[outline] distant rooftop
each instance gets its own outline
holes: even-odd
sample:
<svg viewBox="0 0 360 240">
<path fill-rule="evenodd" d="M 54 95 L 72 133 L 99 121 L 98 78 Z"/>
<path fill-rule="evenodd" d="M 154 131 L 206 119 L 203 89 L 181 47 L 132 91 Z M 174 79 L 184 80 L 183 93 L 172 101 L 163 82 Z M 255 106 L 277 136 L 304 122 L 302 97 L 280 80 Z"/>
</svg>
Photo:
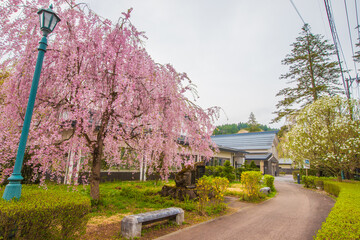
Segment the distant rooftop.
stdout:
<svg viewBox="0 0 360 240">
<path fill-rule="evenodd" d="M 278 131 L 267 131 L 265 132 L 261 132 L 243 133 L 237 134 L 219 135 L 215 135 L 211 137 L 214 142 L 219 146 L 241 150 L 245 150 L 266 149 L 270 149 L 276 135 Z"/>
<path fill-rule="evenodd" d="M 269 154 L 246 154 L 245 156 L 245 160 L 268 160 L 272 155 L 272 153 L 267 153 Z"/>
<path fill-rule="evenodd" d="M 246 151 L 232 148 L 219 145 L 217 145 L 220 150 L 224 150 L 229 152 L 238 153 L 247 153 Z"/>
<path fill-rule="evenodd" d="M 279 164 L 290 164 L 290 166 L 293 162 L 291 159 L 287 158 L 283 158 L 279 159 Z"/>
</svg>

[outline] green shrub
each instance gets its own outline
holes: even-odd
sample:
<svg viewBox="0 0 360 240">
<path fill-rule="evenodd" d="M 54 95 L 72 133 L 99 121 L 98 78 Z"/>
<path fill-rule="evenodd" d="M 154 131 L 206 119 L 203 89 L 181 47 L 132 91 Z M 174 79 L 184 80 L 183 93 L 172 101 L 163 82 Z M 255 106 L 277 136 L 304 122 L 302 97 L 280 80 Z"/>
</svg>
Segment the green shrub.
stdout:
<svg viewBox="0 0 360 240">
<path fill-rule="evenodd" d="M 318 232 L 315 239 L 319 240 L 328 239 L 340 239 L 344 240 L 351 239 L 360 239 L 360 183 L 341 183 L 337 182 L 325 181 L 324 184 L 324 189 L 328 192 L 334 195 L 338 196 L 337 200 L 334 206 L 326 219 L 321 228 Z"/>
<path fill-rule="evenodd" d="M 255 163 L 256 162 L 252 161 L 251 162 L 249 167 L 252 169 L 257 169 L 258 168 Z"/>
<path fill-rule="evenodd" d="M 223 202 L 224 198 L 224 194 L 230 182 L 225 178 L 219 177 L 203 176 L 202 178 L 198 179 L 197 184 L 198 204 L 198 210 L 200 214 L 205 215 L 206 212 L 209 215 L 222 211 L 226 207 Z"/>
<path fill-rule="evenodd" d="M 260 190 L 261 184 L 260 186 L 260 181 L 262 178 L 262 176 L 260 172 L 256 171 L 246 171 L 248 172 L 243 172 L 241 176 L 241 181 L 244 186 L 244 194 L 245 199 L 243 200 L 249 200 L 251 201 L 256 200 L 260 198 Z"/>
<path fill-rule="evenodd" d="M 264 177 L 264 182 L 267 187 L 270 187 L 271 191 L 275 191 L 274 182 L 275 178 L 274 176 L 265 174 Z"/>
<path fill-rule="evenodd" d="M 233 182 L 235 179 L 235 170 L 233 166 L 232 167 L 230 161 L 226 160 L 228 161 L 225 161 L 224 166 L 206 166 L 205 173 L 206 176 L 221 177 L 227 178 L 230 181 L 228 182 Z"/>
<path fill-rule="evenodd" d="M 308 188 L 316 188 L 315 182 L 316 178 L 315 176 L 304 176 L 303 174 L 302 178 L 302 182 L 303 182 L 305 187 Z"/>
<path fill-rule="evenodd" d="M 227 178 L 229 182 L 233 182 L 235 179 L 235 170 L 233 166 L 231 166 L 230 161 L 226 160 L 222 169 L 222 174 L 221 172 L 220 177 L 222 177 Z"/>
<path fill-rule="evenodd" d="M 236 168 L 235 172 L 236 178 L 237 180 L 241 181 L 241 175 L 243 171 L 244 173 L 244 169 L 240 167 L 241 168 Z"/>
<path fill-rule="evenodd" d="M 86 232 L 86 224 L 88 219 L 87 215 L 90 211 L 90 201 L 88 197 L 83 196 L 78 193 L 55 190 L 46 190 L 23 185 L 22 195 L 19 201 L 14 200 L 8 201 L 0 198 L 0 239 L 7 239 L 14 234 L 16 239 L 76 239 Z M 1 196 L 4 193 L 0 191 Z"/>
<path fill-rule="evenodd" d="M 241 167 L 245 170 L 243 171 L 260 171 L 260 170 L 259 166 L 258 168 L 254 161 L 250 161 L 252 162 L 250 164 L 246 164 L 246 163 Z"/>
<path fill-rule="evenodd" d="M 217 166 L 206 166 L 205 169 L 205 175 L 208 176 L 214 176 L 212 177 L 220 176 L 220 168 Z"/>
</svg>

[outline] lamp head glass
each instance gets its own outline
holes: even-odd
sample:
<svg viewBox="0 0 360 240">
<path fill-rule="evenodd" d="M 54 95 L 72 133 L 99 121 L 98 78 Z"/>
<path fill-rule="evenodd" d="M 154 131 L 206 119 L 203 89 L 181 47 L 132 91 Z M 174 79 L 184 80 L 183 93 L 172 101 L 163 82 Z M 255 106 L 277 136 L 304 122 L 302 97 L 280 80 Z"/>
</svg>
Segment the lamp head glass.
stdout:
<svg viewBox="0 0 360 240">
<path fill-rule="evenodd" d="M 53 13 L 53 8 L 52 3 L 48 9 L 40 9 L 37 13 L 39 14 L 40 22 L 40 26 L 41 30 L 50 33 L 53 31 L 60 19 L 54 11 Z"/>
</svg>

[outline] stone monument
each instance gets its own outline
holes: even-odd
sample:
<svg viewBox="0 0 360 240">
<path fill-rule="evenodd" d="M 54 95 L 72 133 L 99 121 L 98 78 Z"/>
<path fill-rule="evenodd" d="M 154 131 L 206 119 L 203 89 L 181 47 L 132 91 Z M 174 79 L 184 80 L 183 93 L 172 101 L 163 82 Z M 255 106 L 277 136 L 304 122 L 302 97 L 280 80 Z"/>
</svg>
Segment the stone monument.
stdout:
<svg viewBox="0 0 360 240">
<path fill-rule="evenodd" d="M 184 167 L 180 172 L 175 175 L 175 181 L 176 185 L 175 187 L 171 186 L 164 185 L 160 193 L 161 196 L 170 196 L 175 199 L 178 199 L 182 201 L 186 198 L 190 200 L 197 198 L 196 187 L 196 181 L 204 175 L 205 171 L 205 166 L 204 162 L 199 162 L 191 166 Z"/>
</svg>

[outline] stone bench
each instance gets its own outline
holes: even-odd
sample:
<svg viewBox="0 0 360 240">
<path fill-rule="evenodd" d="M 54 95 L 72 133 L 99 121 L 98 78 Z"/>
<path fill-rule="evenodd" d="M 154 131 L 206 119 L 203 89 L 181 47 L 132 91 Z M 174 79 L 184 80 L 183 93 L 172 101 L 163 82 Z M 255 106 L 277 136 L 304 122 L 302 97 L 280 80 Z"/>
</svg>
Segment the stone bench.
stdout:
<svg viewBox="0 0 360 240">
<path fill-rule="evenodd" d="M 268 195 L 271 191 L 270 187 L 264 187 L 260 189 L 260 192 Z"/>
<path fill-rule="evenodd" d="M 144 225 L 163 220 L 168 219 L 172 221 L 176 222 L 176 224 L 181 225 L 184 220 L 184 211 L 180 208 L 172 207 L 155 211 L 149 212 L 133 215 L 126 216 L 122 219 L 121 224 L 121 231 L 123 237 L 128 238 L 141 237 L 141 233 L 142 225 Z"/>
</svg>

